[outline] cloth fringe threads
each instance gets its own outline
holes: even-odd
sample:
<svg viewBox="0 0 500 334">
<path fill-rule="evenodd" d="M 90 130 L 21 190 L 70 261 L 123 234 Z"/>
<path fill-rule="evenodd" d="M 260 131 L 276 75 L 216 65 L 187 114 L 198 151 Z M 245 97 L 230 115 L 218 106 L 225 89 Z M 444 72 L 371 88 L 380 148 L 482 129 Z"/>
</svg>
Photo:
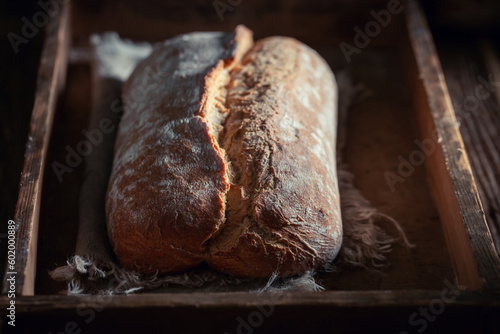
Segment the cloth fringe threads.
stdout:
<svg viewBox="0 0 500 334">
<path fill-rule="evenodd" d="M 142 276 L 134 272 L 125 270 L 117 264 L 110 261 L 99 261 L 90 256 L 75 255 L 67 261 L 67 265 L 59 267 L 49 273 L 54 280 L 68 282 L 66 294 L 71 295 L 94 294 L 113 295 L 152 291 L 162 288 L 174 287 L 195 288 L 207 288 L 201 291 L 220 291 L 220 287 L 225 287 L 226 292 L 232 286 L 238 290 L 253 283 L 263 285 L 262 288 L 250 289 L 259 292 L 297 291 L 320 291 L 324 288 L 317 283 L 314 277 L 316 273 L 311 271 L 299 276 L 287 278 L 278 278 L 277 272 L 267 281 L 235 278 L 207 269 L 199 269 L 173 275 L 161 275 Z M 370 204 L 353 184 L 353 174 L 345 170 L 339 168 L 338 173 L 341 198 L 341 207 L 344 233 L 343 244 L 336 260 L 325 267 L 323 271 L 339 271 L 343 268 L 360 267 L 370 270 L 388 265 L 386 254 L 390 252 L 394 244 L 401 238 L 407 247 L 412 247 L 398 222 L 374 208 Z M 400 236 L 392 237 L 375 223 L 383 220 L 393 223 Z"/>
</svg>

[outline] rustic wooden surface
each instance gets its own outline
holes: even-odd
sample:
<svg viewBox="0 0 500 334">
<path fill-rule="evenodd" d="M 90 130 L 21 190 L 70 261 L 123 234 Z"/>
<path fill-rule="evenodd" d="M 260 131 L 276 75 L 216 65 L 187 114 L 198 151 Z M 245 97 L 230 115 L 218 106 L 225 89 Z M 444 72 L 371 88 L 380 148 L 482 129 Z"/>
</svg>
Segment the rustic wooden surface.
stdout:
<svg viewBox="0 0 500 334">
<path fill-rule="evenodd" d="M 42 296 L 24 296 L 17 299 L 16 306 L 20 312 L 42 312 L 57 309 L 72 309 L 77 305 L 83 308 L 96 308 L 102 306 L 119 309 L 154 307 L 183 307 L 194 306 L 200 308 L 239 307 L 255 307 L 260 305 L 293 306 L 300 306 L 327 305 L 339 307 L 369 307 L 410 306 L 415 307 L 428 304 L 436 299 L 440 300 L 444 289 L 446 296 L 454 299 L 452 303 L 456 306 L 491 306 L 500 307 L 500 298 L 496 295 L 467 291 L 455 291 L 457 299 L 453 298 L 448 285 L 441 290 L 415 290 L 375 291 L 343 291 L 267 293 L 251 292 L 186 293 L 162 294 L 145 294 L 106 296 L 99 295 L 65 296 L 58 295 Z M 7 297 L 1 296 L 0 303 L 2 309 L 8 302 Z"/>
<path fill-rule="evenodd" d="M 87 128 L 91 107 L 90 80 L 90 63 L 84 64 L 69 64 L 66 87 L 58 103 L 55 116 L 53 129 L 47 157 L 48 166 L 45 171 L 40 217 L 40 226 L 37 269 L 37 278 L 35 284 L 35 294 L 56 294 L 66 287 L 64 283 L 55 281 L 49 276 L 48 271 L 65 264 L 68 257 L 74 254 L 78 228 L 79 206 L 79 196 L 84 173 L 84 162 L 62 175 L 61 183 L 50 164 L 57 162 L 66 164 L 65 160 L 68 153 L 64 147 L 68 146 L 75 149 L 79 142 L 86 139 L 82 131 Z"/>
<path fill-rule="evenodd" d="M 477 294 L 463 291 L 453 302 L 445 304 L 444 309 L 434 316 L 430 308 L 437 310 L 441 307 L 435 303 L 442 298 L 442 291 L 356 292 L 330 292 L 321 293 L 289 293 L 279 297 L 254 293 L 250 298 L 247 293 L 213 294 L 180 294 L 166 300 L 163 295 L 107 296 L 55 296 L 23 297 L 19 298 L 16 330 L 21 333 L 58 333 L 62 332 L 101 333 L 307 333 L 368 333 L 372 334 L 401 333 L 451 333 L 498 333 L 500 326 L 496 317 L 500 309 L 499 301 L 492 299 L 491 295 Z M 422 309 L 427 310 L 430 321 L 418 314 Z M 0 299 L 0 307 L 4 309 L 6 299 Z M 242 323 L 255 325 L 247 328 Z"/>
<path fill-rule="evenodd" d="M 480 44 L 472 41 L 468 43 L 443 45 L 438 48 L 443 66 L 445 76 L 460 127 L 461 132 L 470 160 L 490 230 L 495 242 L 497 251 L 500 252 L 500 106 L 496 97 L 496 88 L 494 84 L 499 80 L 494 76 L 497 59 L 489 59 L 490 55 L 485 59 L 482 55 Z M 494 63 L 492 70 L 486 60 Z"/>
<path fill-rule="evenodd" d="M 4 277 L 4 260 L 7 256 L 7 221 L 14 218 L 15 209 L 19 187 L 19 182 L 24 160 L 24 153 L 28 136 L 30 118 L 33 108 L 37 74 L 38 70 L 42 45 L 45 37 L 42 31 L 34 37 L 26 44 L 21 45 L 17 53 L 8 38 L 9 32 L 21 34 L 23 24 L 21 16 L 32 16 L 36 8 L 25 3 L 22 10 L 17 9 L 13 6 L 8 6 L 0 0 L 0 60 L 0 120 L 0 237 L 0 277 Z"/>
<path fill-rule="evenodd" d="M 58 17 L 47 26 L 47 36 L 42 54 L 37 84 L 37 93 L 34 104 L 25 156 L 25 161 L 21 178 L 18 201 L 14 219 L 16 223 L 16 261 L 14 269 L 7 266 L 4 281 L 9 272 L 16 272 L 16 293 L 24 295 L 34 295 L 34 283 L 36 272 L 36 258 L 38 235 L 38 223 L 40 207 L 42 182 L 48 146 L 58 94 L 64 85 L 66 66 L 66 55 L 69 33 L 68 29 L 69 7 L 59 12 Z M 7 293 L 7 285 L 3 285 L 3 293 Z"/>
<path fill-rule="evenodd" d="M 437 53 L 433 45 L 433 41 L 424 18 L 415 2 L 408 2 L 408 29 L 417 67 L 421 75 L 419 80 L 415 84 L 415 101 L 419 106 L 418 111 L 423 138 L 431 138 L 435 129 L 439 137 L 439 147 L 427 160 L 446 239 L 456 276 L 459 283 L 471 290 L 500 288 L 500 261 L 495 249 L 484 215 L 475 181 L 473 177 L 469 161 L 460 133 L 451 100 L 446 85 Z"/>
<path fill-rule="evenodd" d="M 394 333 L 402 330 L 415 331 L 408 323 L 409 317 L 420 308 L 442 298 L 441 291 L 454 279 L 448 252 L 445 248 L 440 219 L 427 181 L 428 175 L 424 168 L 420 168 L 393 192 L 388 189 L 383 176 L 383 171 L 398 169 L 398 155 L 408 155 L 416 136 L 411 114 L 422 109 L 420 104 L 411 102 L 409 86 L 400 78 L 406 64 L 397 60 L 398 48 L 395 44 L 398 38 L 407 38 L 399 20 L 394 23 L 372 48 L 364 49 L 358 64 L 352 64 L 361 68 L 361 63 L 373 64 L 372 71 L 364 74 L 360 71 L 357 78 L 372 88 L 372 98 L 352 108 L 356 115 L 349 123 L 355 132 L 366 136 L 350 143 L 352 155 L 349 160 L 355 170 L 363 193 L 384 212 L 397 218 L 409 233 L 409 240 L 421 246 L 414 251 L 398 247 L 390 258 L 394 264 L 386 271 L 372 272 L 354 271 L 343 276 L 320 276 L 329 289 L 350 290 L 375 289 L 379 291 L 325 291 L 317 293 L 290 293 L 277 303 L 277 311 L 269 320 L 269 325 L 264 332 L 279 332 L 285 328 L 289 332 L 304 332 L 322 329 L 350 332 L 355 328 L 385 333 L 379 323 L 386 322 Z M 222 331 L 236 332 L 237 316 L 247 317 L 259 305 L 272 302 L 272 295 L 251 293 L 209 294 L 188 293 L 161 295 L 117 296 L 109 298 L 98 296 L 55 296 L 56 291 L 61 288 L 48 279 L 47 270 L 61 264 L 73 251 L 76 229 L 76 202 L 81 172 L 75 171 L 60 184 L 51 170 L 45 170 L 44 181 L 50 180 L 49 185 L 45 184 L 42 199 L 44 206 L 41 210 L 37 293 L 50 295 L 18 298 L 18 319 L 25 333 L 42 330 L 60 332 L 70 322 L 75 321 L 84 328 L 112 331 L 152 327 L 164 330 L 173 329 L 188 331 L 206 324 L 206 333 L 215 328 L 220 320 L 226 327 Z M 58 159 L 65 156 L 64 146 L 78 143 L 87 120 L 85 113 L 89 89 L 86 65 L 72 65 L 66 91 L 58 107 L 57 128 L 51 141 L 49 155 Z M 493 324 L 493 314 L 499 308 L 498 295 L 460 292 L 462 297 L 446 308 L 446 312 L 432 323 L 437 332 L 443 331 L 446 323 L 453 323 L 458 328 L 477 331 Z M 97 14 L 95 19 L 88 11 L 73 23 L 79 29 L 80 43 L 87 38 L 95 23 L 98 30 L 112 28 L 113 21 L 132 37 L 142 39 L 136 23 L 140 23 L 155 33 L 154 38 L 203 27 L 203 20 L 192 26 L 180 21 L 171 26 L 143 19 L 132 22 L 125 20 L 133 12 L 128 8 L 111 13 L 108 9 Z M 317 26 L 303 30 L 300 24 L 274 28 L 273 34 L 290 28 L 292 34 L 316 46 L 336 69 L 346 67 L 345 61 L 328 35 L 337 31 L 331 27 L 328 18 L 335 7 L 320 13 L 303 3 L 286 15 L 309 10 L 308 20 L 314 21 L 314 15 L 321 15 Z M 96 319 L 88 325 L 81 313 L 93 309 Z M 218 29 L 231 26 L 236 19 L 223 23 L 213 22 L 209 27 Z M 268 26 L 277 19 L 275 10 L 265 14 Z M 359 18 L 357 23 L 341 21 L 347 27 L 364 24 Z M 421 21 L 417 21 L 418 33 L 427 32 Z M 324 34 L 307 37 L 313 29 L 320 29 Z M 0 305 L 4 313 L 7 299 L 1 296 Z M 39 200 L 38 192 L 28 186 L 34 199 Z M 387 90 L 383 89 L 388 79 L 394 80 Z M 127 319 L 139 319 L 131 328 Z M 460 221 L 460 206 L 454 212 Z M 392 45 L 380 52 L 376 47 Z M 384 149 L 383 154 L 373 154 L 377 149 Z M 426 40 L 419 45 L 427 50 Z M 104 20 L 107 14 L 112 16 L 109 21 Z M 257 14 L 251 22 L 259 22 Z M 266 32 L 260 27 L 260 37 Z M 476 212 L 461 212 L 472 216 Z M 362 316 L 363 321 L 356 321 L 357 316 Z M 480 267 L 478 273 L 482 274 L 484 268 Z M 387 68 L 392 74 L 383 73 Z M 358 149 L 362 156 L 355 156 Z M 444 159 L 439 165 L 445 166 Z M 36 222 L 31 214 L 31 222 Z M 278 19 L 287 20 L 287 16 Z"/>
</svg>

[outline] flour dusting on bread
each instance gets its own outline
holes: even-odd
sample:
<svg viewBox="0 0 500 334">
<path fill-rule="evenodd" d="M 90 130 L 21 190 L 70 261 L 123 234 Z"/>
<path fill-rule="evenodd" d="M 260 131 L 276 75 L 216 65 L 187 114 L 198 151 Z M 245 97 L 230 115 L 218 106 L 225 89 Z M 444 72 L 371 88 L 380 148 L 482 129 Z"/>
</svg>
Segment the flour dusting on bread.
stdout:
<svg viewBox="0 0 500 334">
<path fill-rule="evenodd" d="M 173 38 L 156 47 L 152 54 L 136 68 L 124 89 L 125 112 L 117 137 L 115 157 L 106 203 L 109 236 L 119 260 L 124 267 L 144 273 L 172 273 L 195 267 L 204 261 L 217 270 L 236 276 L 269 277 L 276 272 L 281 276 L 288 276 L 319 268 L 332 261 L 338 252 L 342 241 L 342 232 L 335 161 L 336 109 L 336 86 L 334 77 L 325 61 L 313 50 L 293 38 L 271 37 L 253 44 L 250 30 L 239 25 L 234 33 L 191 33 Z"/>
</svg>

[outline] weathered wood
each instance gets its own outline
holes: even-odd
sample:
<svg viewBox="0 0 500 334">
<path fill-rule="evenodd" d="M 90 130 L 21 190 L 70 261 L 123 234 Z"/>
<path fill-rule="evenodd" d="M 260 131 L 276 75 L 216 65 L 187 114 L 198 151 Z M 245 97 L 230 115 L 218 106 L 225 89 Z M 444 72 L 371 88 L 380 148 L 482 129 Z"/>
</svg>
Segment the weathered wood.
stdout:
<svg viewBox="0 0 500 334">
<path fill-rule="evenodd" d="M 286 292 L 279 298 L 271 294 L 241 292 L 233 293 L 207 293 L 149 294 L 125 296 L 26 296 L 33 294 L 33 286 L 41 181 L 57 92 L 55 82 L 64 83 L 65 56 L 68 21 L 67 9 L 49 30 L 43 57 L 44 61 L 40 74 L 39 90 L 45 92 L 44 98 L 38 94 L 31 131 L 36 143 L 28 143 L 27 156 L 17 215 L 19 248 L 24 250 L 25 256 L 18 258 L 18 290 L 24 295 L 16 299 L 17 312 L 49 312 L 54 309 L 72 310 L 78 307 L 132 309 L 195 307 L 199 308 L 246 307 L 269 304 L 288 306 L 383 307 L 416 306 L 425 305 L 442 298 L 440 287 L 445 288 L 444 278 L 422 273 L 421 268 L 428 270 L 433 266 L 425 266 L 423 253 L 401 255 L 395 256 L 397 266 L 409 259 L 419 258 L 418 265 L 405 263 L 400 268 L 415 267 L 409 284 L 407 270 L 396 276 L 400 290 L 383 290 L 389 280 L 376 282 L 379 276 L 390 276 L 394 273 L 353 273 L 344 280 L 354 281 L 353 289 L 380 289 L 376 291 L 323 291 L 318 293 Z M 460 284 L 465 284 L 470 289 L 481 289 L 485 278 L 485 288 L 496 287 L 495 282 L 499 282 L 496 267 L 498 259 L 488 255 L 488 234 L 484 232 L 484 221 L 473 180 L 466 178 L 470 169 L 466 155 L 462 154 L 457 162 L 451 158 L 456 149 L 463 149 L 456 125 L 437 57 L 423 15 L 415 5 L 408 4 L 407 9 L 410 34 L 415 51 L 418 63 L 412 78 L 418 86 L 415 108 L 421 116 L 426 136 L 436 127 L 443 141 L 438 145 L 439 150 L 427 160 L 437 195 L 437 201 L 454 266 Z M 223 24 L 215 17 L 207 21 L 191 19 L 198 25 L 191 26 L 182 20 L 159 22 L 147 17 L 137 18 L 156 34 L 147 36 L 152 39 L 162 39 L 177 33 L 193 30 L 219 30 L 233 24 L 235 19 Z M 293 29 L 296 37 L 309 39 L 312 43 L 327 45 L 333 44 L 328 36 L 336 32 L 326 11 L 319 21 L 319 26 L 310 25 L 303 31 L 299 25 Z M 123 18 L 133 14 L 129 6 L 121 18 L 118 11 L 109 21 L 104 19 L 109 12 L 104 11 L 99 14 L 99 28 L 112 30 L 117 21 L 130 36 L 142 39 L 145 33 Z M 462 292 L 454 305 L 472 306 L 499 305 L 498 295 Z M 265 12 L 266 24 L 256 28 L 261 35 L 284 31 L 286 27 L 276 24 L 275 13 Z M 80 31 L 80 38 L 86 39 L 94 26 L 83 21 L 92 14 L 86 13 L 73 23 Z M 376 107 L 383 110 L 395 91 L 386 90 L 382 101 L 376 100 L 363 108 Z M 415 279 L 427 277 L 432 290 L 405 289 L 420 284 Z M 412 227 L 417 229 L 420 219 L 429 219 L 428 224 L 439 228 L 438 218 L 412 217 Z M 298 15 L 299 9 L 310 9 L 304 1 L 301 8 L 291 8 L 281 20 L 286 22 L 290 15 Z M 432 261 L 435 267 L 448 259 L 443 249 Z M 316 14 L 321 11 L 311 9 L 303 22 L 313 22 Z M 389 33 L 385 40 L 395 50 L 394 33 Z M 7 297 L 0 297 L 0 305 L 3 313 L 8 302 Z M 404 97 L 390 108 L 397 111 L 405 102 Z M 400 31 L 401 25 L 394 23 L 388 28 L 393 32 Z M 439 274 L 452 274 L 448 267 L 437 270 Z M 426 208 L 434 209 L 426 192 Z M 241 7 L 236 17 L 244 17 L 245 7 Z M 337 59 L 340 51 L 335 47 L 325 53 L 336 53 Z M 407 181 L 402 195 L 412 190 Z M 359 173 L 369 174 L 373 170 L 364 170 L 360 165 Z M 352 26 L 362 26 L 366 21 L 352 22 Z M 427 229 L 424 233 L 432 233 L 435 241 L 438 233 Z M 409 241 L 417 235 L 422 236 L 423 232 L 414 232 Z M 257 25 L 258 15 L 249 21 Z M 328 289 L 338 288 L 334 280 Z M 375 198 L 386 190 L 369 195 Z M 47 266 L 52 265 L 56 260 L 46 260 Z M 374 60 L 384 54 L 373 53 Z M 420 176 L 423 184 L 426 175 L 422 172 Z M 389 197 L 380 198 L 381 206 Z M 380 122 L 382 126 L 398 124 Z M 345 60 L 340 53 L 341 62 L 345 67 Z M 418 80 L 419 74 L 425 76 L 423 81 Z M 69 254 L 61 254 L 61 261 Z M 371 20 L 368 9 L 365 16 Z M 314 35 L 314 29 L 322 31 Z M 370 189 L 376 189 L 374 181 Z M 423 187 L 418 194 L 427 191 Z M 57 209 L 57 204 L 48 208 Z M 379 43 L 375 39 L 372 45 Z M 484 264 L 478 260 L 487 260 Z M 361 50 L 368 53 L 372 50 Z"/>
<path fill-rule="evenodd" d="M 25 161 L 22 174 L 16 211 L 14 219 L 16 223 L 16 261 L 13 268 L 7 264 L 3 285 L 2 292 L 6 293 L 8 289 L 5 279 L 15 272 L 17 294 L 34 295 L 34 283 L 36 272 L 36 260 L 38 233 L 38 223 L 39 217 L 43 174 L 57 99 L 59 93 L 64 86 L 68 43 L 70 34 L 68 30 L 69 24 L 69 6 L 64 6 L 53 20 L 47 27 L 47 36 L 42 53 L 37 83 L 37 91 L 31 120 L 28 140 L 25 153 Z"/>
<path fill-rule="evenodd" d="M 444 231 L 454 270 L 459 284 L 465 285 L 466 289 L 477 290 L 482 288 L 489 289 L 498 289 L 500 285 L 500 262 L 489 231 L 479 197 L 477 187 L 471 171 L 470 164 L 458 127 L 454 111 L 434 44 L 424 16 L 416 2 L 408 1 L 406 7 L 408 29 L 411 43 L 420 79 L 414 80 L 415 103 L 423 139 L 432 139 L 434 131 L 438 138 L 434 152 L 428 156 L 426 160 L 435 193 Z"/>
<path fill-rule="evenodd" d="M 483 60 L 478 53 L 477 43 L 458 45 L 444 45 L 438 48 L 443 65 L 444 74 L 460 127 L 461 132 L 469 157 L 486 217 L 497 251 L 500 251 L 500 119 L 500 106 L 495 98 L 495 85 L 494 70 L 488 68 L 482 69 Z M 488 64 L 488 56 L 485 63 Z"/>
<path fill-rule="evenodd" d="M 0 10 L 0 71 L 0 199 L 0 250 L 0 277 L 4 277 L 5 264 L 8 252 L 7 241 L 8 221 L 14 217 L 24 159 L 24 153 L 28 137 L 29 125 L 34 103 L 34 97 L 36 89 L 36 81 L 40 60 L 41 52 L 45 36 L 42 31 L 32 38 L 25 44 L 18 45 L 10 42 L 9 33 L 22 34 L 23 21 L 21 21 L 21 16 L 32 17 L 34 12 L 29 6 L 23 8 L 18 12 Z"/>
<path fill-rule="evenodd" d="M 402 291 L 394 293 L 386 291 L 346 292 L 295 293 L 288 293 L 283 297 L 254 293 L 212 294 L 202 296 L 184 293 L 172 296 L 165 295 L 109 296 L 54 296 L 22 297 L 17 304 L 16 330 L 25 333 L 208 333 L 288 333 L 292 334 L 313 333 L 416 333 L 425 329 L 425 333 L 497 333 L 497 315 L 500 309 L 499 301 L 494 296 L 463 291 L 457 296 L 445 290 L 444 299 L 441 290 L 425 291 Z M 4 310 L 5 300 L 0 300 L 0 307 Z M 424 322 L 426 313 L 431 320 Z"/>
<path fill-rule="evenodd" d="M 262 305 L 305 306 L 370 307 L 407 306 L 425 306 L 436 300 L 451 299 L 454 306 L 478 305 L 487 306 L 500 306 L 500 297 L 496 295 L 454 290 L 446 285 L 442 290 L 404 290 L 382 291 L 341 291 L 305 292 L 263 293 L 253 292 L 205 293 L 149 294 L 104 296 L 100 295 L 66 296 L 55 295 L 28 297 L 20 297 L 16 299 L 16 311 L 21 312 L 40 312 L 65 309 L 82 308 L 117 308 L 121 309 L 134 308 L 160 308 L 183 307 L 211 308 L 228 307 L 252 307 Z M 7 297 L 0 297 L 0 314 L 5 314 L 8 301 Z"/>
</svg>

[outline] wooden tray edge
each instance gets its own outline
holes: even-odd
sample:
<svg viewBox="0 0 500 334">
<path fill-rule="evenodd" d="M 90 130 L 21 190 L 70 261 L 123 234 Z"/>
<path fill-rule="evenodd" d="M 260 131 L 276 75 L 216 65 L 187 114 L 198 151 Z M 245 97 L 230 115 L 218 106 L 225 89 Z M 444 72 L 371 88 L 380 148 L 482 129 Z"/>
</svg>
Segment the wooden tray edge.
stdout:
<svg viewBox="0 0 500 334">
<path fill-rule="evenodd" d="M 38 235 L 38 227 L 43 177 L 55 110 L 59 94 L 64 87 L 67 67 L 67 53 L 70 35 L 69 26 L 69 4 L 64 4 L 46 28 L 46 38 L 43 47 L 37 81 L 36 95 L 30 125 L 29 135 L 25 152 L 25 158 L 14 219 L 16 223 L 15 255 L 15 262 L 13 266 L 7 262 L 5 266 L 5 275 L 3 280 L 2 293 L 5 294 L 9 292 L 9 285 L 5 279 L 15 275 L 16 293 L 25 296 L 34 294 L 34 286 L 36 271 L 36 259 Z"/>
<path fill-rule="evenodd" d="M 500 290 L 500 260 L 495 250 L 493 242 L 485 217 L 469 161 L 457 123 L 455 114 L 444 76 L 430 30 L 420 5 L 415 1 L 409 0 L 405 4 L 410 42 L 412 47 L 420 80 L 414 82 L 416 94 L 415 101 L 420 120 L 420 125 L 423 137 L 429 139 L 436 135 L 438 149 L 430 155 L 426 161 L 434 190 L 446 240 L 455 273 L 459 284 L 470 290 L 491 289 Z"/>
</svg>

